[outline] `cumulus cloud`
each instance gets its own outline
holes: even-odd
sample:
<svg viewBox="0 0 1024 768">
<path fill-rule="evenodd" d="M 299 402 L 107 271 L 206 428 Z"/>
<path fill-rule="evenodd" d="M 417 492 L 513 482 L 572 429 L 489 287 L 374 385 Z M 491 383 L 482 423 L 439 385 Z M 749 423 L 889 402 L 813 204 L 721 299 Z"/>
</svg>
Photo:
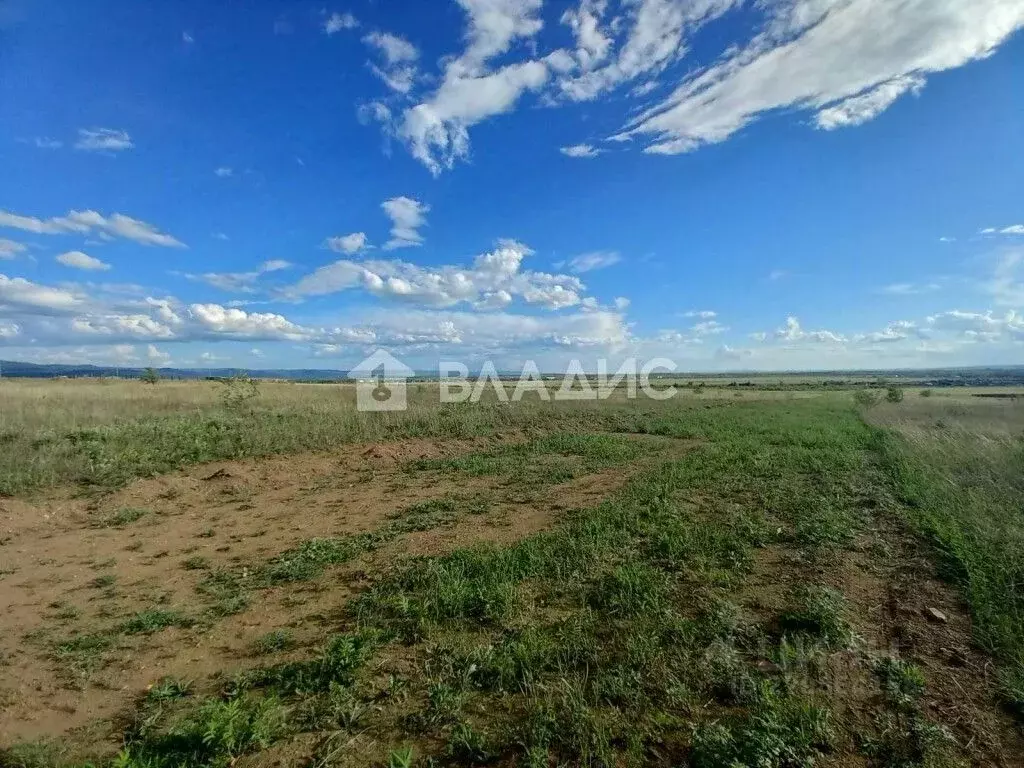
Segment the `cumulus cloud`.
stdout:
<svg viewBox="0 0 1024 768">
<path fill-rule="evenodd" d="M 72 210 L 65 216 L 43 219 L 15 214 L 0 210 L 0 227 L 16 228 L 36 234 L 78 234 L 85 235 L 96 232 L 102 237 L 128 239 L 141 244 L 168 247 L 186 247 L 183 243 L 172 236 L 160 232 L 152 225 L 116 212 L 108 218 L 93 210 L 79 211 Z"/>
<path fill-rule="evenodd" d="M 955 68 L 989 55 L 1024 23 L 1024 5 L 1015 0 L 792 0 L 767 6 L 773 12 L 766 27 L 747 45 L 729 52 L 721 61 L 685 80 L 667 99 L 640 114 L 619 136 L 652 135 L 656 138 L 644 151 L 659 154 L 675 154 L 724 140 L 769 111 L 791 108 L 813 111 L 817 127 L 830 128 L 857 124 L 874 117 L 907 92 L 920 90 L 928 75 Z"/>
<path fill-rule="evenodd" d="M 158 366 L 165 366 L 170 364 L 171 360 L 171 356 L 169 353 L 162 351 L 152 344 L 148 344 L 146 352 L 146 359 L 151 365 Z"/>
<path fill-rule="evenodd" d="M 385 213 L 392 220 L 391 237 L 383 246 L 386 251 L 405 247 L 419 246 L 423 244 L 423 238 L 418 229 L 426 225 L 426 214 L 430 211 L 430 207 L 412 198 L 401 196 L 384 201 L 381 206 Z"/>
<path fill-rule="evenodd" d="M 87 151 L 106 152 L 116 152 L 131 149 L 134 145 L 127 131 L 104 128 L 92 128 L 90 129 L 78 129 L 78 141 L 74 144 L 76 149 Z"/>
<path fill-rule="evenodd" d="M 215 169 L 214 172 L 215 175 L 220 178 L 228 178 L 233 176 L 233 168 L 222 166 Z"/>
<path fill-rule="evenodd" d="M 325 247 L 333 251 L 350 255 L 363 251 L 368 245 L 366 233 L 362 232 L 356 232 L 346 235 L 327 238 L 324 243 Z"/>
<path fill-rule="evenodd" d="M 572 158 L 583 159 L 588 159 L 596 157 L 604 151 L 587 144 L 578 144 L 559 148 L 562 154 Z"/>
<path fill-rule="evenodd" d="M 774 333 L 775 338 L 784 342 L 833 343 L 842 343 L 846 341 L 843 335 L 828 330 L 808 331 L 804 330 L 796 317 L 788 316 L 784 327 L 777 329 Z"/>
<path fill-rule="evenodd" d="M 0 311 L 21 311 L 33 313 L 67 312 L 84 303 L 83 297 L 71 291 L 38 284 L 19 277 L 12 278 L 0 273 Z"/>
<path fill-rule="evenodd" d="M 272 313 L 248 313 L 238 308 L 228 308 L 215 304 L 191 304 L 188 313 L 201 329 L 220 336 L 239 339 L 256 339 L 297 341 L 310 338 L 311 331 L 291 322 L 281 315 Z"/>
<path fill-rule="evenodd" d="M 470 305 L 479 310 L 494 310 L 506 307 L 517 297 L 527 304 L 550 310 L 563 309 L 581 304 L 584 286 L 577 277 L 522 270 L 522 260 L 533 252 L 523 244 L 510 240 L 502 240 L 494 250 L 478 255 L 469 269 L 452 266 L 425 267 L 398 260 L 375 260 L 355 261 L 343 259 L 318 269 L 284 292 L 292 298 L 329 294 L 349 290 L 360 290 L 375 296 L 433 307 L 448 307 L 463 303 Z"/>
<path fill-rule="evenodd" d="M 57 262 L 69 267 L 84 270 L 102 271 L 111 269 L 111 265 L 80 251 L 70 251 L 58 255 L 55 259 Z"/>
</svg>

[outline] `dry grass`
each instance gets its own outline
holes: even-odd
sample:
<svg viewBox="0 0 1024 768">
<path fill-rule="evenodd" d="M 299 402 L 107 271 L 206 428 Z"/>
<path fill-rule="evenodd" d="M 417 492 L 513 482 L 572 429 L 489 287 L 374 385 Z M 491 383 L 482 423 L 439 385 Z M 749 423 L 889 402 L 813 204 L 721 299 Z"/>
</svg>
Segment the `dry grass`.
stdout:
<svg viewBox="0 0 1024 768">
<path fill-rule="evenodd" d="M 947 575 L 960 585 L 972 609 L 980 643 L 1002 662 L 1003 693 L 1011 705 L 1024 713 L 1024 597 L 1019 589 L 1024 576 L 1024 480 L 1021 469 L 1024 458 L 1024 401 L 973 398 L 966 392 L 939 397 L 908 398 L 900 406 L 883 405 L 868 412 L 867 420 L 890 431 L 879 435 L 881 448 L 912 524 L 938 551 Z"/>
</svg>

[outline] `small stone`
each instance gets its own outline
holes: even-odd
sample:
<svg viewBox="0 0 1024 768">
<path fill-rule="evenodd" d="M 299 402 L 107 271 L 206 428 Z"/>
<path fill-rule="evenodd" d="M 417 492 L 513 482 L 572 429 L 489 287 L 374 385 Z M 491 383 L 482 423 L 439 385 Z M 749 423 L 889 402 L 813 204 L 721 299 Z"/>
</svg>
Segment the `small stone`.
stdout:
<svg viewBox="0 0 1024 768">
<path fill-rule="evenodd" d="M 940 623 L 948 623 L 948 618 L 945 613 L 934 607 L 928 607 L 925 612 L 929 618 Z"/>
</svg>

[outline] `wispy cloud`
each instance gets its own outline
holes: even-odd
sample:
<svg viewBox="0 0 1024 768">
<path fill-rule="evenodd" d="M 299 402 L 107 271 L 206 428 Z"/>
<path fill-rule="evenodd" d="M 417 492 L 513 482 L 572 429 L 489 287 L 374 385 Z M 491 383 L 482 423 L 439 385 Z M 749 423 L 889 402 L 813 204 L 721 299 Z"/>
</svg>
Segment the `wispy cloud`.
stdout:
<svg viewBox="0 0 1024 768">
<path fill-rule="evenodd" d="M 567 262 L 566 266 L 574 273 L 583 273 L 606 268 L 614 265 L 620 262 L 621 258 L 617 252 L 607 251 L 595 251 L 578 255 Z"/>
<path fill-rule="evenodd" d="M 74 148 L 84 151 L 105 152 L 117 152 L 133 148 L 134 145 L 127 131 L 104 128 L 93 128 L 89 129 L 79 129 L 77 141 Z"/>
<path fill-rule="evenodd" d="M 564 155 L 573 158 L 584 159 L 588 159 L 596 157 L 604 151 L 587 144 L 578 144 L 569 146 L 561 147 L 559 151 Z"/>
<path fill-rule="evenodd" d="M 333 35 L 344 30 L 350 30 L 359 26 L 359 23 L 355 16 L 348 12 L 344 13 L 334 12 L 324 20 L 323 27 L 323 31 L 328 35 Z"/>
<path fill-rule="evenodd" d="M 674 154 L 693 150 L 702 145 L 723 141 L 760 117 L 775 110 L 790 108 L 813 111 L 816 126 L 826 129 L 861 123 L 878 115 L 906 93 L 920 91 L 928 75 L 958 67 L 989 55 L 1024 24 L 1024 5 L 1013 0 L 861 0 L 833 3 L 816 0 L 794 0 L 765 6 L 773 10 L 769 23 L 748 45 L 729 53 L 722 61 L 685 80 L 667 99 L 647 110 L 629 124 L 620 137 L 655 136 L 644 151 L 657 154 Z"/>
<path fill-rule="evenodd" d="M 79 234 L 84 235 L 96 232 L 102 237 L 127 239 L 146 245 L 184 248 L 184 244 L 172 236 L 159 231 L 152 225 L 119 213 L 106 217 L 95 211 L 71 211 L 65 216 L 43 219 L 15 214 L 0 210 L 0 228 L 6 227 L 19 229 L 37 234 L 55 235 L 64 234 Z"/>
</svg>

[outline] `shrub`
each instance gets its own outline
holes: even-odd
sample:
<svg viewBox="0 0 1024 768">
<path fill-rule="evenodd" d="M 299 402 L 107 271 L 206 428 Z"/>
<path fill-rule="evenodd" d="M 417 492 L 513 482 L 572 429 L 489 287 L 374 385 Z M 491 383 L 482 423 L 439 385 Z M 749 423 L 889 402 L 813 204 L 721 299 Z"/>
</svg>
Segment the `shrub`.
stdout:
<svg viewBox="0 0 1024 768">
<path fill-rule="evenodd" d="M 886 400 L 890 403 L 899 403 L 903 401 L 904 397 L 904 391 L 901 387 L 891 386 L 887 388 L 886 395 Z"/>
<path fill-rule="evenodd" d="M 875 391 L 864 389 L 854 392 L 854 399 L 857 404 L 863 407 L 872 407 L 878 404 L 880 400 L 880 395 Z"/>
<path fill-rule="evenodd" d="M 220 394 L 222 403 L 227 410 L 237 411 L 241 410 L 251 401 L 259 396 L 259 381 L 243 372 L 229 378 L 217 380 L 223 387 Z"/>
</svg>

